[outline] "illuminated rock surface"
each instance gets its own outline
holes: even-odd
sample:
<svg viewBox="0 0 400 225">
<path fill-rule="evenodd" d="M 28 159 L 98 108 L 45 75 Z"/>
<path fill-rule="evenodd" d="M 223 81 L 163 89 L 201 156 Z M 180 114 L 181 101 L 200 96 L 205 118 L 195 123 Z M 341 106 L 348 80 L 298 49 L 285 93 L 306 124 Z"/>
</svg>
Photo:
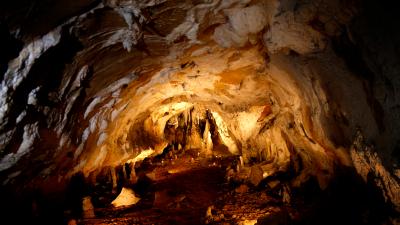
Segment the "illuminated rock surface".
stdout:
<svg viewBox="0 0 400 225">
<path fill-rule="evenodd" d="M 134 192 L 130 189 L 126 188 L 122 188 L 121 192 L 120 193 L 115 200 L 111 202 L 112 205 L 116 207 L 121 207 L 130 206 L 136 204 L 138 201 L 139 203 L 140 198 L 136 197 Z"/>
<path fill-rule="evenodd" d="M 79 224 L 369 224 L 399 224 L 400 202 L 400 75 L 400 33 L 397 28 L 398 14 L 392 5 L 373 1 L 295 0 L 136 0 L 32 1 L 16 0 L 0 3 L 0 177 L 1 215 L 12 224 L 27 221 L 56 224 L 74 221 Z M 131 196 L 130 207 L 114 208 L 113 200 L 120 194 Z"/>
</svg>

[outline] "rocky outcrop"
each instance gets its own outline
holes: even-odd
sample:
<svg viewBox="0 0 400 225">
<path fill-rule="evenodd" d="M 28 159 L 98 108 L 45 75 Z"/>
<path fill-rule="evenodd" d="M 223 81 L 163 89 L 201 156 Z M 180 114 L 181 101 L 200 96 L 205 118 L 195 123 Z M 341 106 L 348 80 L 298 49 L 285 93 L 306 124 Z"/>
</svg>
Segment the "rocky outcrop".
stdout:
<svg viewBox="0 0 400 225">
<path fill-rule="evenodd" d="M 391 203 L 395 206 L 397 211 L 399 211 L 400 201 L 400 186 L 398 182 L 398 176 L 394 175 L 394 172 L 389 172 L 383 164 L 381 160 L 371 146 L 366 145 L 361 133 L 358 133 L 354 142 L 353 146 L 351 150 L 351 155 L 354 166 L 365 182 L 373 183 L 379 188 L 386 201 Z"/>
</svg>

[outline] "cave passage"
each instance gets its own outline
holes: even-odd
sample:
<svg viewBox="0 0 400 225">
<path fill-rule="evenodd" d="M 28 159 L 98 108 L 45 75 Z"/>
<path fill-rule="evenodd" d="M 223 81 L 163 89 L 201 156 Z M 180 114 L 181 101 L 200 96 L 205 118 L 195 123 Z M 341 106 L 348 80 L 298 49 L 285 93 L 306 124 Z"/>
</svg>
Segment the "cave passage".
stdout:
<svg viewBox="0 0 400 225">
<path fill-rule="evenodd" d="M 400 225 L 400 32 L 398 28 L 399 14 L 392 3 L 375 1 L 309 0 L 68 0 L 47 1 L 5 0 L 0 5 L 0 224 L 223 224 L 242 225 L 267 224 L 307 224 Z"/>
</svg>

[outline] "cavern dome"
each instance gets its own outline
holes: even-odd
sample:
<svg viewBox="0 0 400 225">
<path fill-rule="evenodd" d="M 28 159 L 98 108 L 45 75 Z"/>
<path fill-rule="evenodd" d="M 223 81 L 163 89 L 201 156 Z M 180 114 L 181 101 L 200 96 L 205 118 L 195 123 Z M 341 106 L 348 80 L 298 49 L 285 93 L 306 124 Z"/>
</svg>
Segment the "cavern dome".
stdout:
<svg viewBox="0 0 400 225">
<path fill-rule="evenodd" d="M 328 225 L 347 224 L 400 225 L 400 15 L 394 1 L 352 0 L 105 0 L 3 0 L 0 6 L 0 224 L 191 224 L 258 225 L 263 224 Z"/>
</svg>

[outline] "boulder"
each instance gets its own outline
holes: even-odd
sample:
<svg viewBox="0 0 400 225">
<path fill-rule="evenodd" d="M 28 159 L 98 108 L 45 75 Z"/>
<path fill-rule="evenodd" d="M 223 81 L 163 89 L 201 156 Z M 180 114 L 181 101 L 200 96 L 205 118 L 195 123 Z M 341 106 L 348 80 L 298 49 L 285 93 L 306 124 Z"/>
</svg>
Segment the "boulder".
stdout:
<svg viewBox="0 0 400 225">
<path fill-rule="evenodd" d="M 134 191 L 128 188 L 123 187 L 120 193 L 117 197 L 111 204 L 115 207 L 126 207 L 134 205 L 140 201 L 140 197 L 139 199 L 135 194 Z"/>
</svg>

